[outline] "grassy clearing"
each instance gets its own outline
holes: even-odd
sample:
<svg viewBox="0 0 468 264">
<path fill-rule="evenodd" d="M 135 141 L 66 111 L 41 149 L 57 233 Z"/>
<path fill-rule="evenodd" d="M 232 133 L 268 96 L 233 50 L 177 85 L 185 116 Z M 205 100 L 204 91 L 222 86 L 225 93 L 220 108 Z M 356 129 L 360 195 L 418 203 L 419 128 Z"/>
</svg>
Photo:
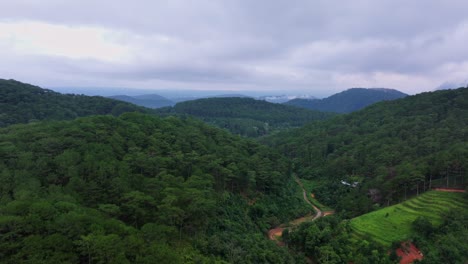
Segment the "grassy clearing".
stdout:
<svg viewBox="0 0 468 264">
<path fill-rule="evenodd" d="M 314 189 L 318 187 L 321 183 L 319 180 L 312 180 L 300 179 L 300 180 L 302 183 L 304 188 L 307 192 L 308 197 L 311 203 L 312 203 L 320 209 L 320 210 L 325 211 L 332 211 L 333 209 L 327 206 L 322 204 L 316 199 L 310 195 L 314 193 Z"/>
<path fill-rule="evenodd" d="M 402 241 L 409 238 L 412 234 L 411 224 L 418 216 L 426 216 L 435 226 L 442 222 L 444 213 L 453 209 L 458 210 L 468 210 L 468 205 L 465 193 L 456 193 L 433 191 L 429 191 L 417 197 L 396 205 L 392 206 L 360 216 L 351 220 L 351 226 L 356 234 L 360 236 L 368 235 L 375 240 L 385 246 L 390 246 L 393 241 Z"/>
</svg>

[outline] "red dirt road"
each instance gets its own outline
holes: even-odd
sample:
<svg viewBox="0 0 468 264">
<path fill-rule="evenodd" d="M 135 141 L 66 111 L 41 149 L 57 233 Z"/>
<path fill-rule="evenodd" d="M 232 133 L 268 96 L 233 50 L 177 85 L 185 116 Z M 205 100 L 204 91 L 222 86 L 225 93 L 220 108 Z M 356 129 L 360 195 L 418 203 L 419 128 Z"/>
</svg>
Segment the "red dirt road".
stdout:
<svg viewBox="0 0 468 264">
<path fill-rule="evenodd" d="M 406 242 L 401 243 L 401 247 L 397 249 L 396 254 L 401 257 L 400 264 L 408 264 L 412 263 L 416 260 L 422 260 L 423 258 L 423 254 L 418 250 L 414 244 L 410 243 L 408 246 Z"/>
<path fill-rule="evenodd" d="M 282 233 L 285 228 L 283 227 L 279 227 L 269 230 L 268 235 L 269 239 L 276 242 L 279 246 L 284 246 L 284 242 L 281 241 L 277 239 L 282 236 Z"/>
<path fill-rule="evenodd" d="M 309 221 L 313 221 L 321 217 L 332 214 L 335 212 L 333 211 L 328 211 L 324 212 L 310 202 L 310 201 L 307 197 L 307 193 L 299 179 L 295 176 L 295 180 L 297 183 L 301 188 L 303 192 L 303 197 L 304 201 L 308 203 L 309 205 L 313 207 L 316 213 L 313 215 L 310 214 L 296 219 L 291 221 L 288 225 L 292 226 L 296 226 L 302 223 L 303 222 Z M 279 239 L 282 235 L 283 230 L 290 227 L 285 227 L 286 224 L 283 224 L 279 226 L 269 230 L 268 233 L 268 238 L 273 241 L 274 241 L 280 246 L 284 246 L 284 242 L 280 241 Z"/>
</svg>

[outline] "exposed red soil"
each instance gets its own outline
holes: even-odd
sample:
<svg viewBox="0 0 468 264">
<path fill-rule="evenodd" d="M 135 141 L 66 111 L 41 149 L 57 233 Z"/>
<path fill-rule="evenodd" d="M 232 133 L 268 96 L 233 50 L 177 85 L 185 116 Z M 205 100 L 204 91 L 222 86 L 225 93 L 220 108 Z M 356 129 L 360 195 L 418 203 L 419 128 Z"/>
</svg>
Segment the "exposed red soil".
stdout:
<svg viewBox="0 0 468 264">
<path fill-rule="evenodd" d="M 276 227 L 276 228 L 269 230 L 268 235 L 269 239 L 276 242 L 278 246 L 284 246 L 284 242 L 280 241 L 278 238 L 282 236 L 282 233 L 285 228 L 283 227 Z"/>
<path fill-rule="evenodd" d="M 420 251 L 414 244 L 407 242 L 403 242 L 402 244 L 401 242 L 401 247 L 396 250 L 397 255 L 401 257 L 400 264 L 408 264 L 412 263 L 416 260 L 421 260 L 423 259 L 423 255 Z"/>
<path fill-rule="evenodd" d="M 324 211 L 323 214 L 323 216 L 326 216 L 331 215 L 335 213 L 335 211 Z"/>
<path fill-rule="evenodd" d="M 462 189 L 446 188 L 434 188 L 433 190 L 439 191 L 450 192 L 456 192 L 465 193 L 466 191 Z"/>
</svg>

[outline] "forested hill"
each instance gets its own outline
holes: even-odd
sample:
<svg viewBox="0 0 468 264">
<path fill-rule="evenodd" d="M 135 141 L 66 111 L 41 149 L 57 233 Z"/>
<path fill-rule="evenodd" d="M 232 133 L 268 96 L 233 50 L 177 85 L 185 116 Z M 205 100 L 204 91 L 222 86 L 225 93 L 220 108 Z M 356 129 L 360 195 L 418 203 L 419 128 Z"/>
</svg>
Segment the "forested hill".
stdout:
<svg viewBox="0 0 468 264">
<path fill-rule="evenodd" d="M 164 118 L 136 113 L 125 113 L 118 117 L 108 116 L 83 117 L 70 121 L 40 122 L 32 124 L 11 126 L 0 129 L 0 255 L 1 263 L 298 263 L 301 258 L 267 240 L 263 232 L 271 227 L 307 212 L 302 197 L 295 195 L 300 192 L 288 172 L 287 162 L 275 150 L 192 119 Z"/>
<path fill-rule="evenodd" d="M 456 90 L 440 91 L 420 94 L 393 101 L 380 102 L 365 109 L 348 115 L 338 116 L 330 120 L 306 126 L 291 133 L 283 133 L 270 139 L 272 144 L 277 146 L 294 161 L 296 171 L 302 177 L 310 179 L 324 179 L 327 183 L 316 194 L 318 199 L 345 211 L 352 215 L 356 215 L 369 211 L 373 206 L 397 202 L 408 196 L 435 186 L 465 188 L 468 182 L 468 88 L 461 88 Z M 353 188 L 340 182 L 351 183 L 358 182 L 357 187 Z"/>
<path fill-rule="evenodd" d="M 32 122 L 42 120 L 60 120 L 73 119 L 81 116 L 110 114 L 114 115 L 118 115 L 125 112 L 130 112 L 134 111 L 147 112 L 152 110 L 140 107 L 124 102 L 97 96 L 91 96 L 68 94 L 62 94 L 46 89 L 13 80 L 8 80 L 0 79 L 0 127 L 4 127 L 12 124 Z"/>
<path fill-rule="evenodd" d="M 352 88 L 323 99 L 295 99 L 287 102 L 284 104 L 327 112 L 345 113 L 349 113 L 363 108 L 374 103 L 382 101 L 399 99 L 407 96 L 407 94 L 401 92 L 393 89 L 375 88 L 365 89 L 367 88 Z"/>
<path fill-rule="evenodd" d="M 233 97 L 231 98 L 208 98 L 182 102 L 177 104 L 171 108 L 166 108 L 160 109 L 161 113 L 165 113 L 194 116 L 202 120 L 228 130 L 235 134 L 252 137 L 262 136 L 281 129 L 301 126 L 308 122 L 319 120 L 324 120 L 334 115 L 330 113 L 325 113 L 284 105 L 271 103 L 261 100 L 257 100 L 250 98 L 243 98 Z"/>
<path fill-rule="evenodd" d="M 144 95 L 134 96 L 120 95 L 110 96 L 109 98 L 122 101 L 131 103 L 137 105 L 150 108 L 158 108 L 163 107 L 170 106 L 174 105 L 174 102 L 162 96 L 155 94 L 148 94 Z"/>
</svg>

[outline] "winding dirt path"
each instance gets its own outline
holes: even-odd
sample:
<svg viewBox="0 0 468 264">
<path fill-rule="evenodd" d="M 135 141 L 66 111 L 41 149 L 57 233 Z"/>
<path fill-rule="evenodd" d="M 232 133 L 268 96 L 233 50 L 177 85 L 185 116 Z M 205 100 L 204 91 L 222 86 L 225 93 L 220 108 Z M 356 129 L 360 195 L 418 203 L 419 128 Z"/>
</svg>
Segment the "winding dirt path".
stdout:
<svg viewBox="0 0 468 264">
<path fill-rule="evenodd" d="M 321 210 L 313 204 L 310 201 L 307 196 L 307 192 L 303 186 L 303 185 L 299 178 L 296 177 L 298 176 L 294 176 L 294 178 L 296 182 L 301 188 L 303 192 L 303 197 L 306 203 L 307 203 L 313 207 L 316 213 L 316 214 L 312 220 L 312 221 L 317 219 L 323 216 L 323 214 Z"/>
<path fill-rule="evenodd" d="M 280 241 L 279 239 L 282 235 L 283 230 L 291 228 L 289 226 L 296 226 L 304 222 L 309 221 L 313 221 L 321 217 L 328 215 L 333 214 L 333 211 L 323 212 L 310 201 L 307 196 L 307 192 L 303 186 L 302 182 L 300 180 L 297 176 L 294 176 L 294 179 L 301 188 L 303 192 L 303 198 L 305 202 L 312 206 L 315 211 L 316 212 L 314 216 L 308 215 L 295 219 L 286 224 L 282 224 L 268 231 L 268 238 L 273 241 L 274 241 L 280 246 L 284 246 L 284 242 Z"/>
</svg>

